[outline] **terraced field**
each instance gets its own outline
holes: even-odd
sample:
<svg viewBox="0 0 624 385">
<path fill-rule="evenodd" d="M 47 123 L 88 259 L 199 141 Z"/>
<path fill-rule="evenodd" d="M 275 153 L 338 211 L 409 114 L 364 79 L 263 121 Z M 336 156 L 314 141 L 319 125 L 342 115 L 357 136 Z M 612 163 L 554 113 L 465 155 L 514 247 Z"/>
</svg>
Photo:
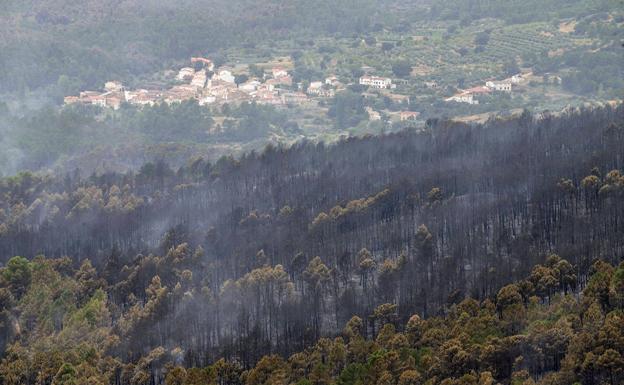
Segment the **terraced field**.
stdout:
<svg viewBox="0 0 624 385">
<path fill-rule="evenodd" d="M 538 22 L 519 24 L 509 24 L 501 20 L 489 18 L 476 21 L 468 25 L 460 25 L 459 21 L 441 22 L 425 22 L 399 33 L 391 30 L 383 30 L 370 35 L 354 35 L 329 38 L 320 37 L 306 40 L 288 39 L 222 51 L 227 62 L 239 64 L 255 64 L 263 68 L 269 68 L 274 65 L 284 65 L 302 80 L 320 80 L 331 74 L 336 74 L 344 83 L 357 82 L 358 72 L 365 66 L 372 68 L 371 72 L 380 76 L 396 77 L 392 70 L 394 63 L 405 61 L 413 68 L 408 82 L 399 86 L 393 93 L 410 95 L 417 109 L 425 116 L 425 110 L 449 116 L 468 115 L 511 109 L 521 105 L 538 108 L 552 108 L 571 103 L 577 96 L 563 89 L 561 84 L 544 82 L 542 75 L 533 77 L 512 95 L 500 95 L 488 98 L 479 106 L 450 105 L 442 101 L 458 89 L 481 85 L 488 79 L 501 79 L 507 76 L 505 65 L 512 59 L 525 70 L 532 70 L 545 56 L 553 57 L 597 42 L 589 36 L 578 34 L 567 24 L 562 29 L 560 23 Z M 302 129 L 311 132 L 330 125 L 332 121 L 306 118 L 312 111 L 300 111 L 298 123 Z M 423 81 L 436 80 L 440 86 L 435 90 L 424 89 Z M 477 36 L 488 34 L 487 42 L 481 46 L 477 45 Z M 383 102 L 379 101 L 378 109 L 384 110 Z"/>
<path fill-rule="evenodd" d="M 510 25 L 495 19 L 485 19 L 477 23 L 463 28 L 438 22 L 419 26 L 401 34 L 385 31 L 374 34 L 375 44 L 364 44 L 364 36 L 335 39 L 319 38 L 304 45 L 299 42 L 288 40 L 264 46 L 259 46 L 227 52 L 228 59 L 240 62 L 265 62 L 269 60 L 268 53 L 277 56 L 287 56 L 297 51 L 301 53 L 296 65 L 314 70 L 318 73 L 334 73 L 350 76 L 352 69 L 364 66 L 374 67 L 378 75 L 392 76 L 392 64 L 401 60 L 408 61 L 415 69 L 413 74 L 418 81 L 432 78 L 452 82 L 460 78 L 470 81 L 476 81 L 483 78 L 500 76 L 503 63 L 511 58 L 520 58 L 519 62 L 528 55 L 559 54 L 579 44 L 588 44 L 587 39 L 578 38 L 566 31 L 560 30 L 559 26 L 541 22 L 524 24 Z M 475 36 L 485 31 L 489 31 L 489 40 L 482 51 L 475 50 Z M 382 43 L 391 43 L 393 48 L 386 52 L 382 48 Z"/>
<path fill-rule="evenodd" d="M 541 54 L 539 53 L 562 49 L 564 50 L 573 46 L 574 44 L 571 38 L 546 24 L 527 24 L 493 31 L 483 56 L 489 60 L 504 60 L 512 55 L 515 56 L 520 56 L 530 53 Z"/>
</svg>

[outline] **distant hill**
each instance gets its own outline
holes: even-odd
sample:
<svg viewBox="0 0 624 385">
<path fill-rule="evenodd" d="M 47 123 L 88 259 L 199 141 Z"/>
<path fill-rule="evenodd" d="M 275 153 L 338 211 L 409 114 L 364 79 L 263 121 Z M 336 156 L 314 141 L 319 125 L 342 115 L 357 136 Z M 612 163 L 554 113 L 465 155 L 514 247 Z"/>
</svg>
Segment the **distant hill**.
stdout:
<svg viewBox="0 0 624 385">
<path fill-rule="evenodd" d="M 430 17 L 452 19 L 475 19 L 487 17 L 500 18 L 513 23 L 523 23 L 531 21 L 548 21 L 559 18 L 571 17 L 604 11 L 608 9 L 615 9 L 622 6 L 621 1 L 615 0 L 497 0 L 440 0 L 432 3 Z"/>
<path fill-rule="evenodd" d="M 247 0 L 146 0 L 89 0 L 81 1 L 59 0 L 7 0 L 0 7 L 0 93 L 30 90 L 56 84 L 64 74 L 79 88 L 93 87 L 112 77 L 127 77 L 165 68 L 168 61 L 184 59 L 192 54 L 213 53 L 230 46 L 252 46 L 260 41 L 285 39 L 304 36 L 364 34 L 383 25 L 394 26 L 419 20 L 465 20 L 492 17 L 502 18 L 510 22 L 523 22 L 581 15 L 608 9 L 617 9 L 617 0 L 590 1 L 586 0 L 505 1 L 483 0 L 440 1 L 422 0 L 403 1 L 389 0 L 292 1 L 278 0 L 255 1 Z"/>
<path fill-rule="evenodd" d="M 99 1 L 91 0 L 78 2 L 66 0 L 34 1 L 11 1 L 1 7 L 0 22 L 0 92 L 32 89 L 56 83 L 61 75 L 66 75 L 84 87 L 98 85 L 107 78 L 140 74 L 165 67 L 164 61 L 178 60 L 194 54 L 213 53 L 227 46 L 252 45 L 263 39 L 281 39 L 307 35 L 363 32 L 372 25 L 375 18 L 381 12 L 373 0 L 316 1 L 312 2 L 300 1 L 198 0 L 166 1 L 108 0 Z"/>
</svg>

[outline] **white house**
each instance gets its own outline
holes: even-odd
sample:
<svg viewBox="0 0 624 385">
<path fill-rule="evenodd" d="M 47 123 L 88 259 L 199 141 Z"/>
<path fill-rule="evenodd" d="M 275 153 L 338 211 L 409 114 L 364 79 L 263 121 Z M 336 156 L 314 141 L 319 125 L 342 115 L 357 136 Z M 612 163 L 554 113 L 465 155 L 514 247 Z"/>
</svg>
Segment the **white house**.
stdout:
<svg viewBox="0 0 624 385">
<path fill-rule="evenodd" d="M 518 84 L 522 82 L 523 81 L 523 77 L 522 74 L 515 74 L 517 75 L 513 75 L 510 79 L 512 84 Z"/>
<path fill-rule="evenodd" d="M 325 80 L 325 84 L 331 86 L 336 86 L 339 82 L 338 78 L 336 76 L 332 75 L 332 76 L 326 78 Z"/>
<path fill-rule="evenodd" d="M 471 93 L 463 93 L 455 95 L 454 95 L 444 100 L 447 102 L 452 102 L 465 103 L 473 105 L 475 104 L 479 104 L 478 100 L 475 100 L 473 94 Z"/>
<path fill-rule="evenodd" d="M 381 89 L 392 88 L 392 80 L 389 78 L 374 76 L 365 75 L 365 76 L 360 77 L 359 82 L 360 85 L 370 86 L 371 87 Z"/>
<path fill-rule="evenodd" d="M 235 83 L 235 78 L 231 71 L 227 69 L 219 69 L 213 76 L 213 80 L 219 80 L 224 81 L 228 83 Z"/>
<path fill-rule="evenodd" d="M 288 72 L 282 67 L 277 66 L 272 68 L 272 74 L 273 78 L 279 78 L 283 77 L 288 76 Z"/>
<path fill-rule="evenodd" d="M 490 81 L 486 82 L 486 87 L 492 90 L 497 91 L 507 92 L 511 92 L 512 88 L 512 84 L 511 81 Z"/>
<path fill-rule="evenodd" d="M 323 83 L 320 81 L 314 81 L 310 83 L 307 90 L 307 92 L 310 94 L 319 94 L 323 87 Z"/>
<path fill-rule="evenodd" d="M 309 84 L 307 91 L 308 94 L 323 97 L 332 97 L 336 94 L 335 93 L 334 89 L 328 88 L 327 89 L 322 81 L 314 81 Z"/>
<path fill-rule="evenodd" d="M 257 90 L 261 83 L 260 81 L 253 79 L 239 85 L 238 88 L 243 91 L 249 93 L 254 91 Z"/>
</svg>

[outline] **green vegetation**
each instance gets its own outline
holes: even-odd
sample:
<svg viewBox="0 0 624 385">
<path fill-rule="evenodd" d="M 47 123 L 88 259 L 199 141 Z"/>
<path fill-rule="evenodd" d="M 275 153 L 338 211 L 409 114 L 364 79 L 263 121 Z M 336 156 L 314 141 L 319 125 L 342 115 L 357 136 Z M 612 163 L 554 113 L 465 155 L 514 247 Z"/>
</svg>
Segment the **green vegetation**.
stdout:
<svg viewBox="0 0 624 385">
<path fill-rule="evenodd" d="M 202 0 L 190 2 L 125 2 L 123 7 L 109 1 L 71 2 L 60 0 L 41 2 L 6 2 L 1 18 L 6 38 L 0 42 L 0 83 L 8 108 L 0 107 L 0 172 L 7 175 L 22 169 L 81 167 L 85 172 L 126 169 L 139 166 L 141 161 L 164 159 L 176 165 L 187 156 L 210 152 L 213 160 L 224 154 L 262 148 L 267 143 L 292 143 L 302 138 L 333 141 L 343 136 L 396 131 L 408 126 L 422 127 L 427 120 L 445 117 L 468 121 L 486 121 L 491 114 L 512 115 L 525 108 L 538 111 L 619 100 L 624 92 L 624 52 L 621 48 L 623 12 L 615 1 L 559 1 L 468 1 L 407 4 L 388 0 L 353 1 L 293 2 L 271 1 L 262 5 L 249 1 Z M 191 55 L 209 56 L 215 63 L 235 66 L 238 82 L 249 76 L 260 76 L 274 65 L 285 66 L 304 90 L 310 82 L 334 75 L 347 87 L 333 98 L 319 98 L 314 102 L 280 111 L 258 107 L 248 114 L 236 107 L 204 109 L 192 104 L 115 112 L 86 109 L 57 110 L 62 97 L 86 89 L 100 89 L 105 80 L 119 79 L 130 88 L 171 86 L 173 76 L 166 71 L 183 66 Z M 505 78 L 522 71 L 527 77 L 511 94 L 497 93 L 476 97 L 480 104 L 446 103 L 444 99 L 464 89 L 483 85 L 486 80 Z M 394 78 L 397 89 L 379 92 L 356 85 L 365 68 L 368 73 Z M 399 111 L 419 111 L 417 122 L 399 122 Z M 366 107 L 380 113 L 381 121 L 369 121 Z M 120 161 L 103 161 L 114 156 Z"/>
<path fill-rule="evenodd" d="M 376 308 L 369 321 L 378 326 L 373 335 L 366 335 L 366 320 L 353 316 L 337 337 L 320 339 L 308 348 L 285 359 L 277 355 L 265 355 L 254 365 L 245 368 L 236 360 L 219 359 L 209 366 L 186 368 L 177 364 L 181 354 L 189 354 L 178 347 L 170 349 L 157 347 L 144 356 L 125 362 L 118 357 L 119 350 L 132 335 L 159 318 L 160 314 L 188 296 L 201 294 L 182 293 L 180 281 L 174 289 L 164 286 L 156 275 L 146 290 L 145 305 L 133 304 L 124 311 L 110 303 L 104 290 L 112 290 L 86 259 L 78 269 L 73 269 L 67 259 L 49 259 L 38 257 L 28 264 L 34 276 L 21 294 L 6 279 L 8 267 L 3 269 L 0 292 L 3 297 L 1 313 L 3 325 L 12 324 L 12 333 L 21 333 L 20 338 L 8 346 L 0 367 L 0 377 L 5 385 L 20 385 L 45 382 L 55 384 L 124 384 L 209 385 L 213 384 L 278 385 L 294 384 L 341 385 L 377 384 L 418 385 L 423 384 L 466 385 L 486 385 L 498 382 L 523 385 L 585 383 L 617 384 L 624 380 L 624 264 L 615 267 L 600 260 L 594 263 L 588 280 L 579 296 L 572 293 L 578 287 L 573 265 L 552 254 L 544 265 L 536 265 L 527 279 L 502 287 L 494 297 L 479 301 L 468 298 L 448 307 L 443 315 L 426 319 L 413 314 L 405 324 L 397 322 L 396 305 L 385 304 Z M 259 271 L 254 271 L 248 280 L 261 279 Z M 113 318 L 119 318 L 120 327 L 110 327 Z M 275 273 L 284 274 L 278 265 Z"/>
<path fill-rule="evenodd" d="M 258 141 L 265 143 L 271 139 L 271 135 L 295 135 L 299 130 L 296 122 L 289 119 L 287 114 L 272 107 L 245 103 L 239 106 L 224 106 L 220 109 L 211 109 L 199 106 L 194 100 L 178 104 L 149 106 L 139 109 L 125 105 L 119 111 L 106 110 L 93 106 L 74 105 L 60 109 L 48 108 L 29 112 L 24 116 L 15 116 L 5 111 L 4 124 L 0 124 L 0 131 L 10 142 L 0 142 L 7 148 L 6 157 L 0 156 L 0 171 L 14 172 L 17 165 L 10 151 L 20 157 L 19 165 L 21 169 L 40 169 L 54 165 L 71 169 L 78 167 L 90 172 L 108 163 L 110 170 L 127 168 L 127 164 L 136 164 L 146 159 L 166 159 L 173 163 L 181 156 L 187 158 L 214 148 L 213 159 L 228 153 L 237 145 L 244 145 Z M 216 123 L 212 116 L 223 114 L 227 117 Z M 79 164 L 84 157 L 89 157 L 88 163 Z"/>
<path fill-rule="evenodd" d="M 349 91 L 340 93 L 335 97 L 332 104 L 329 109 L 328 114 L 329 117 L 334 119 L 335 128 L 344 129 L 358 125 L 363 120 L 367 118 L 364 108 L 364 101 L 360 94 Z"/>
<path fill-rule="evenodd" d="M 510 23 L 524 23 L 532 21 L 548 21 L 558 18 L 574 17 L 604 11 L 618 6 L 617 0 L 510 0 L 506 1 L 494 0 L 441 0 L 432 4 L 430 15 L 446 19 L 466 20 L 490 17 L 503 19 Z"/>
<path fill-rule="evenodd" d="M 260 3 L 248 0 L 141 1 L 135 0 L 122 2 L 93 0 L 77 2 L 66 0 L 31 1 L 9 0 L 0 5 L 0 34 L 3 38 L 0 45 L 0 91 L 21 91 L 48 86 L 65 89 L 66 79 L 81 89 L 99 87 L 108 79 L 120 78 L 129 83 L 133 77 L 163 69 L 168 64 L 199 54 L 216 54 L 228 47 L 252 46 L 266 39 L 290 39 L 318 34 L 362 33 L 371 22 L 375 1 L 348 0 L 339 2 L 324 0 L 315 2 L 270 0 Z"/>
</svg>

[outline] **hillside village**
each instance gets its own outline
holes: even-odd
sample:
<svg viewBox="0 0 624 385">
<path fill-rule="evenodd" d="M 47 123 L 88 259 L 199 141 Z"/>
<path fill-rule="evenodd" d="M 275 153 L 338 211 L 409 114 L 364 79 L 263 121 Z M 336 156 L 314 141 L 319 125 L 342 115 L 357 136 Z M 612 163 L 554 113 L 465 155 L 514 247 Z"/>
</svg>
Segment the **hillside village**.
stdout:
<svg viewBox="0 0 624 385">
<path fill-rule="evenodd" d="M 190 65 L 180 68 L 175 75 L 173 87 L 167 88 L 150 88 L 128 89 L 120 81 L 109 81 L 105 83 L 103 91 L 81 91 L 78 96 L 65 96 L 64 101 L 65 105 L 76 104 L 93 105 L 118 110 L 123 103 L 138 106 L 153 106 L 160 103 L 172 104 L 194 99 L 201 106 L 211 105 L 238 104 L 245 102 L 285 107 L 304 106 L 335 97 L 337 93 L 355 84 L 351 82 L 343 82 L 334 74 L 322 80 L 314 80 L 305 85 L 301 82 L 295 84 L 292 76 L 284 66 L 275 66 L 264 71 L 262 77 L 250 77 L 248 71 L 236 74 L 233 68 L 225 65 L 216 68 L 212 60 L 202 57 L 191 57 Z M 365 74 L 359 77 L 357 84 L 363 88 L 361 95 L 364 99 L 382 97 L 405 106 L 410 106 L 410 97 L 396 92 L 397 86 L 408 83 L 403 80 L 369 74 L 373 68 L 362 67 Z M 443 98 L 445 102 L 467 103 L 471 105 L 479 104 L 479 96 L 496 92 L 511 93 L 515 87 L 526 82 L 531 73 L 523 73 L 501 80 L 489 80 L 482 85 L 464 89 L 449 97 Z M 365 108 L 369 121 L 381 121 L 385 114 L 390 120 L 399 121 L 417 120 L 421 112 L 406 110 L 382 113 L 369 106 Z M 438 89 L 437 81 L 424 81 L 424 87 L 430 89 Z"/>
<path fill-rule="evenodd" d="M 301 82 L 294 85 L 292 75 L 282 66 L 275 66 L 264 72 L 263 77 L 249 77 L 247 73 L 235 75 L 233 67 L 221 66 L 217 68 L 210 59 L 201 57 L 191 57 L 191 66 L 180 68 L 175 76 L 175 85 L 167 89 L 156 88 L 146 89 L 127 89 L 120 81 L 109 81 L 105 83 L 103 92 L 93 91 L 81 91 L 78 96 L 66 96 L 63 103 L 67 105 L 76 104 L 93 105 L 118 110 L 124 102 L 136 106 L 153 106 L 160 103 L 172 104 L 194 99 L 201 106 L 211 105 L 238 104 L 245 102 L 285 107 L 302 106 L 335 97 L 336 93 L 344 90 L 354 83 L 343 83 L 334 74 L 324 79 L 312 81 L 305 87 Z M 404 102 L 409 106 L 409 96 L 392 93 L 397 87 L 391 78 L 365 74 L 359 78 L 358 85 L 380 92 L 383 96 L 399 102 Z M 415 120 L 420 114 L 414 111 L 401 111 L 389 114 L 394 120 L 402 121 Z M 381 112 L 365 108 L 370 121 L 382 121 Z M 363 92 L 362 97 L 377 97 L 377 95 Z"/>
<path fill-rule="evenodd" d="M 141 106 L 148 105 L 152 106 L 158 103 L 174 104 L 187 100 L 196 100 L 201 105 L 232 103 L 239 103 L 247 101 L 254 101 L 259 104 L 282 105 L 306 103 L 310 101 L 310 97 L 299 90 L 292 90 L 293 81 L 287 70 L 282 67 L 275 67 L 261 78 L 248 78 L 244 81 L 240 81 L 241 77 L 234 76 L 232 67 L 223 66 L 216 69 L 210 58 L 194 57 L 190 60 L 193 67 L 184 67 L 180 69 L 175 77 L 177 84 L 168 89 L 138 89 L 134 90 L 126 89 L 119 81 L 110 81 L 104 84 L 104 92 L 84 91 L 77 96 L 67 96 L 64 100 L 65 104 L 82 103 L 117 109 L 124 103 Z M 308 91 L 310 95 L 321 95 L 318 91 L 312 88 Z"/>
<path fill-rule="evenodd" d="M 394 123 L 417 120 L 420 124 L 435 116 L 444 116 L 454 119 L 486 120 L 492 114 L 510 114 L 528 103 L 543 109 L 560 109 L 566 107 L 576 96 L 561 78 L 570 75 L 569 69 L 558 69 L 547 61 L 555 61 L 564 53 L 592 45 L 592 40 L 575 35 L 561 25 L 543 23 L 527 25 L 505 26 L 492 19 L 483 24 L 464 26 L 461 31 L 442 25 L 432 25 L 410 34 L 384 32 L 367 38 L 345 38 L 328 41 L 320 38 L 306 42 L 282 41 L 276 46 L 259 46 L 242 49 L 232 48 L 209 57 L 195 57 L 173 69 L 157 72 L 141 80 L 129 78 L 127 82 L 140 86 L 129 87 L 117 81 L 107 81 L 101 91 L 85 91 L 64 98 L 65 104 L 85 104 L 118 109 L 124 104 L 139 106 L 170 105 L 193 100 L 199 105 L 215 107 L 214 115 L 224 119 L 232 117 L 222 113 L 223 105 L 238 106 L 244 103 L 273 106 L 285 111 L 310 135 L 332 126 L 364 133 L 403 127 Z"/>
<path fill-rule="evenodd" d="M 238 109 L 249 103 L 262 110 L 285 117 L 297 129 L 282 131 L 283 121 L 271 123 L 272 131 L 279 140 L 321 136 L 325 140 L 334 140 L 343 135 L 357 135 L 398 130 L 415 120 L 420 125 L 439 117 L 462 121 L 484 121 L 493 115 L 511 116 L 526 106 L 536 110 L 559 110 L 572 105 L 597 103 L 618 98 L 622 84 L 621 71 L 614 65 L 621 50 L 612 33 L 623 24 L 624 17 L 617 14 L 595 15 L 582 21 L 563 17 L 556 20 L 512 23 L 493 17 L 471 19 L 424 18 L 417 23 L 401 24 L 360 33 L 342 34 L 329 38 L 320 34 L 297 38 L 261 39 L 241 45 L 227 44 L 217 50 L 206 43 L 180 52 L 169 60 L 154 60 L 149 67 L 139 68 L 121 63 L 109 63 L 109 68 L 98 77 L 89 76 L 90 67 L 84 65 L 67 74 L 59 74 L 54 85 L 50 87 L 54 103 L 96 105 L 106 110 L 93 109 L 93 113 L 114 116 L 126 113 L 122 106 L 173 106 L 188 101 L 207 108 L 202 110 L 214 119 L 215 127 L 225 127 L 225 133 L 245 115 Z M 593 72 L 585 59 L 588 54 L 600 57 L 601 70 Z M 134 113 L 149 113 L 149 108 L 127 109 Z M 250 124 L 240 131 L 251 132 L 255 126 Z M 121 108 L 121 113 L 110 113 Z"/>
</svg>

